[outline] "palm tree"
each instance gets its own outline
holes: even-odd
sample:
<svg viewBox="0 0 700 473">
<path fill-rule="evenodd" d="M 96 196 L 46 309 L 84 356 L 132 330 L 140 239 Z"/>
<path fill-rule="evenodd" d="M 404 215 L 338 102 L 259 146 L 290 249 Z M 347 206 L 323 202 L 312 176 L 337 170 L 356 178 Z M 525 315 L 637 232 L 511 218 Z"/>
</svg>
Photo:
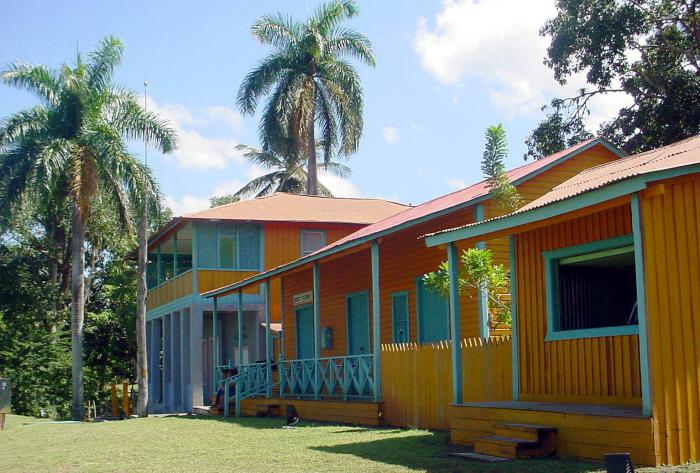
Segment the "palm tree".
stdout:
<svg viewBox="0 0 700 473">
<path fill-rule="evenodd" d="M 297 194 L 303 194 L 308 187 L 309 175 L 306 169 L 306 160 L 298 153 L 282 153 L 278 151 L 262 151 L 246 145 L 239 145 L 235 148 L 242 152 L 244 157 L 253 164 L 270 171 L 263 175 L 252 180 L 233 195 L 239 199 L 254 195 L 259 197 L 277 192 L 285 192 Z M 319 170 L 344 178 L 348 178 L 351 172 L 349 167 L 336 162 L 327 161 L 318 165 Z M 318 183 L 318 195 L 333 197 L 331 191 L 322 184 Z"/>
<path fill-rule="evenodd" d="M 253 36 L 263 43 L 271 45 L 276 49 L 246 76 L 238 92 L 237 103 L 243 114 L 254 114 L 260 98 L 269 94 L 269 99 L 261 117 L 260 130 L 263 151 L 269 151 L 271 142 L 282 131 L 290 131 L 290 136 L 305 147 L 308 163 L 307 194 L 318 195 L 316 144 L 316 125 L 321 134 L 325 162 L 329 162 L 336 148 L 347 157 L 357 150 L 363 127 L 363 97 L 359 77 L 356 71 L 343 57 L 353 57 L 373 67 L 375 62 L 370 41 L 362 34 L 340 25 L 342 21 L 354 17 L 358 11 L 355 0 L 333 0 L 320 6 L 303 24 L 280 14 L 263 16 L 254 23 L 251 29 Z"/>
<path fill-rule="evenodd" d="M 79 53 L 73 66 L 64 64 L 57 70 L 16 61 L 0 74 L 0 81 L 8 85 L 34 93 L 42 104 L 8 117 L 0 126 L 0 212 L 11 214 L 22 203 L 45 193 L 65 194 L 71 205 L 71 269 L 72 400 L 71 415 L 74 420 L 81 420 L 83 411 L 83 381 L 82 366 L 83 346 L 85 242 L 86 226 L 92 204 L 101 199 L 112 204 L 117 218 L 129 229 L 134 210 L 148 207 L 157 212 L 160 202 L 158 185 L 149 169 L 129 153 L 124 139 L 144 139 L 166 154 L 175 148 L 177 139 L 173 130 L 155 114 L 145 112 L 134 93 L 112 84 L 113 69 L 121 63 L 123 51 L 122 43 L 114 37 L 105 37 L 85 61 Z"/>
</svg>

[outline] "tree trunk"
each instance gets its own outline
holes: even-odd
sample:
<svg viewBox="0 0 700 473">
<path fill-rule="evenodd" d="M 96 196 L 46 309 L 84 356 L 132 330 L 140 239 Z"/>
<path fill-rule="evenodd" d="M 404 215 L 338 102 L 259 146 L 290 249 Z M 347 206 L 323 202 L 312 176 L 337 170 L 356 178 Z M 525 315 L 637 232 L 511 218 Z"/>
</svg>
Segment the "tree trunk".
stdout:
<svg viewBox="0 0 700 473">
<path fill-rule="evenodd" d="M 84 408 L 83 371 L 83 347 L 84 299 L 84 277 L 85 251 L 84 247 L 86 224 L 81 215 L 78 203 L 73 203 L 71 230 L 72 235 L 71 242 L 72 275 L 71 280 L 72 299 L 71 303 L 72 365 L 72 395 L 71 418 L 76 421 L 82 421 Z"/>
<path fill-rule="evenodd" d="M 307 195 L 318 195 L 317 165 L 315 135 L 315 107 L 312 103 L 311 112 L 308 118 L 307 145 Z M 313 102 L 315 99 L 315 85 L 312 80 L 311 85 L 312 89 L 310 95 Z"/>
<path fill-rule="evenodd" d="M 148 374 L 146 327 L 146 298 L 147 292 L 146 281 L 147 259 L 147 211 L 145 207 L 140 223 L 138 237 L 139 241 L 137 275 L 137 308 L 136 315 L 137 361 L 138 402 L 137 413 L 140 417 L 148 417 Z"/>
</svg>

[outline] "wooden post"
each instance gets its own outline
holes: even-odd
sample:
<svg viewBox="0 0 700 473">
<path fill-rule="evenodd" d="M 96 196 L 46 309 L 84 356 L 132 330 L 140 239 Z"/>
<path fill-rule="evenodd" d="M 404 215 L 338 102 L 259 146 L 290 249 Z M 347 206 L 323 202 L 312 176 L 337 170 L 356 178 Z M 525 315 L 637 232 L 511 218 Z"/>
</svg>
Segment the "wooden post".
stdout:
<svg viewBox="0 0 700 473">
<path fill-rule="evenodd" d="M 270 325 L 271 321 L 270 312 L 270 305 L 271 301 L 270 292 L 270 279 L 266 279 L 264 284 L 265 292 L 265 331 L 266 365 L 266 397 L 269 399 L 272 395 L 272 380 L 271 365 L 273 356 L 272 353 L 272 346 Z"/>
<path fill-rule="evenodd" d="M 130 403 L 129 394 L 129 382 L 122 382 L 122 408 L 124 413 L 127 417 L 131 415 Z"/>
<path fill-rule="evenodd" d="M 280 385 L 279 394 L 280 398 L 284 398 L 285 381 L 284 370 L 284 352 L 285 346 L 284 341 L 285 333 L 284 328 L 280 335 L 280 349 L 278 365 L 278 369 L 279 381 Z M 280 322 L 282 323 L 282 327 L 284 327 L 284 290 L 283 279 L 280 275 Z"/>
<path fill-rule="evenodd" d="M 516 236 L 512 235 L 509 238 L 510 277 L 511 313 L 512 322 L 511 323 L 512 373 L 512 397 L 514 401 L 519 400 L 519 362 L 518 339 L 517 316 L 517 268 L 516 245 Z"/>
<path fill-rule="evenodd" d="M 244 321 L 243 310 L 243 294 L 241 288 L 238 291 L 238 319 L 237 323 L 238 355 L 238 377 L 235 386 L 235 413 L 236 417 L 240 417 L 241 380 L 243 375 L 242 371 L 243 361 L 243 325 Z"/>
<path fill-rule="evenodd" d="M 380 317 L 380 303 L 379 266 L 379 250 L 378 243 L 375 239 L 371 245 L 371 268 L 372 290 L 372 313 L 373 335 L 373 350 L 374 354 L 373 359 L 374 383 L 374 401 L 378 403 L 381 398 L 381 348 Z"/>
<path fill-rule="evenodd" d="M 219 364 L 218 355 L 218 300 L 215 296 L 213 299 L 212 326 L 212 344 L 213 342 L 212 352 L 213 356 L 212 356 L 214 379 L 214 394 L 217 392 L 219 383 L 218 374 L 218 368 Z"/>
<path fill-rule="evenodd" d="M 314 338 L 314 379 L 313 377 L 315 399 L 318 399 L 320 394 L 320 322 L 320 312 L 319 289 L 320 284 L 319 277 L 319 266 L 317 262 L 314 262 L 313 267 L 313 316 Z"/>
<path fill-rule="evenodd" d="M 489 318 L 489 305 L 487 293 L 485 289 L 479 289 L 477 297 L 478 305 L 479 327 L 480 338 L 488 339 L 490 335 Z M 484 208 L 481 203 L 474 208 L 474 219 L 476 223 L 484 220 Z M 475 248 L 482 249 L 486 249 L 486 245 L 485 242 L 478 242 Z"/>
<path fill-rule="evenodd" d="M 448 247 L 449 295 L 450 323 L 451 331 L 452 378 L 453 390 L 453 404 L 461 404 L 463 400 L 462 383 L 461 331 L 461 326 L 459 304 L 459 266 L 456 248 L 454 242 L 449 242 Z"/>
</svg>

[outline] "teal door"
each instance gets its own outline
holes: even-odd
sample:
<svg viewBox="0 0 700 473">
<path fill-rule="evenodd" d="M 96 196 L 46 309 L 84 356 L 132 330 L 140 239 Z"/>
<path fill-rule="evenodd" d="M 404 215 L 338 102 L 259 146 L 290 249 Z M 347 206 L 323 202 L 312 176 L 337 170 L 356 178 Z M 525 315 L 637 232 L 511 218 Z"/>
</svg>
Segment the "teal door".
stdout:
<svg viewBox="0 0 700 473">
<path fill-rule="evenodd" d="M 312 307 L 309 306 L 296 309 L 296 341 L 297 359 L 303 359 L 314 358 L 313 317 Z"/>
<path fill-rule="evenodd" d="M 418 307 L 419 343 L 427 343 L 445 340 L 449 340 L 449 308 L 447 298 L 425 287 L 422 279 L 418 279 L 417 285 Z"/>
<path fill-rule="evenodd" d="M 409 341 L 408 334 L 409 324 L 408 317 L 409 313 L 408 296 L 408 292 L 398 292 L 391 295 L 392 305 L 392 339 L 394 343 L 405 343 Z"/>
<path fill-rule="evenodd" d="M 369 294 L 365 292 L 347 296 L 346 302 L 347 325 L 348 331 L 348 355 L 355 355 L 370 354 L 369 329 Z"/>
</svg>

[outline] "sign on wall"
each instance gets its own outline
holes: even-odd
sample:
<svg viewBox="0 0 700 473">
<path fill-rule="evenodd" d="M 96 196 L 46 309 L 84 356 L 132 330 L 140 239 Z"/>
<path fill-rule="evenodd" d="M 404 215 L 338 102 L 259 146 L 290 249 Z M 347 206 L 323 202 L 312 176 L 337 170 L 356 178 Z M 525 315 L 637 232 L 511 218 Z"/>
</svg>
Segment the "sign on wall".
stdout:
<svg viewBox="0 0 700 473">
<path fill-rule="evenodd" d="M 313 296 L 312 291 L 305 291 L 307 292 L 300 293 L 293 295 L 293 304 L 296 305 L 301 305 L 305 304 L 310 303 L 313 301 Z"/>
</svg>

